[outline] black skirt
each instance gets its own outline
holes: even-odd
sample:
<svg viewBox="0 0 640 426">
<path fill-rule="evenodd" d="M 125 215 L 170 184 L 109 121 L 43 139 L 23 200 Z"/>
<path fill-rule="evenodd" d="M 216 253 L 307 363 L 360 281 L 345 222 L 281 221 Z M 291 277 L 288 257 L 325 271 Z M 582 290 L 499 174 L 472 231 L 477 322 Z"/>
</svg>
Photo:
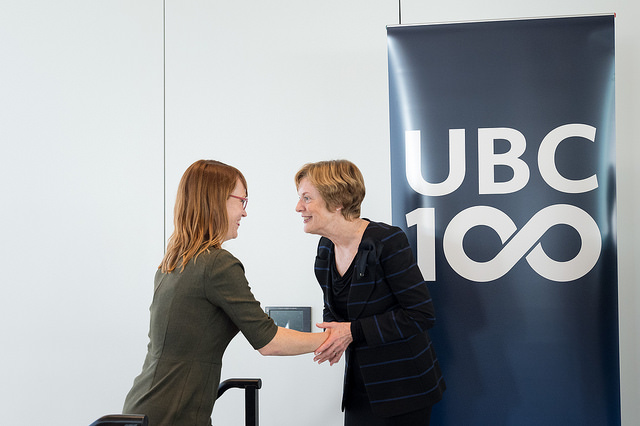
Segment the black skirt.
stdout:
<svg viewBox="0 0 640 426">
<path fill-rule="evenodd" d="M 356 353 L 353 353 L 350 361 L 349 372 L 349 385 L 347 388 L 345 398 L 345 426 L 429 426 L 432 406 L 430 406 L 397 416 L 387 417 L 382 417 L 373 413 L 369 402 Z"/>
</svg>

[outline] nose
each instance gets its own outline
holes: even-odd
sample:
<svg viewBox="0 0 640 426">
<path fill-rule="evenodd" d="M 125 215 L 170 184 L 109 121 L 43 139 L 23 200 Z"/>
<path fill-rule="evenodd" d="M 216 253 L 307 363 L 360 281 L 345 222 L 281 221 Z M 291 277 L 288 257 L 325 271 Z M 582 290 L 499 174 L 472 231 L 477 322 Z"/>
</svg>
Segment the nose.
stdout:
<svg viewBox="0 0 640 426">
<path fill-rule="evenodd" d="M 298 212 L 302 212 L 304 209 L 304 204 L 302 200 L 303 199 L 299 199 L 296 205 L 295 211 Z"/>
</svg>

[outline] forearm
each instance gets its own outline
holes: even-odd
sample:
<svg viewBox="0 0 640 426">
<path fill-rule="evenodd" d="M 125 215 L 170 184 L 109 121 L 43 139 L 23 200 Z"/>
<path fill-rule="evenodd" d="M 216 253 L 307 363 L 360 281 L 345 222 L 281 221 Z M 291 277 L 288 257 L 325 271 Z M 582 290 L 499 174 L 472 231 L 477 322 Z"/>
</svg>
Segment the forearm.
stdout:
<svg viewBox="0 0 640 426">
<path fill-rule="evenodd" d="M 301 332 L 281 327 L 278 327 L 277 333 L 271 341 L 266 345 L 258 350 L 261 355 L 268 356 L 277 356 L 298 355 L 312 352 L 322 344 L 330 334 L 325 332 L 321 333 L 313 333 Z"/>
</svg>

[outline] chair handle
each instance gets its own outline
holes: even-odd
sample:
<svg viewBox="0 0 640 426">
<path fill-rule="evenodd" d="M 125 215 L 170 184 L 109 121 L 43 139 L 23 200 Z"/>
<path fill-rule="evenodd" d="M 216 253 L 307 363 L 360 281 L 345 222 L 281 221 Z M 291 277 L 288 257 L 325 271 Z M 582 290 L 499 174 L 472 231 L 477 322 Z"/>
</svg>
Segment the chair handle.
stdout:
<svg viewBox="0 0 640 426">
<path fill-rule="evenodd" d="M 223 381 L 218 388 L 218 398 L 227 390 L 231 388 L 240 388 L 245 390 L 245 422 L 246 426 L 259 426 L 259 412 L 258 391 L 262 385 L 261 379 L 257 378 L 233 378 Z"/>
<path fill-rule="evenodd" d="M 218 397 L 220 397 L 223 393 L 229 389 L 233 388 L 250 389 L 259 389 L 262 387 L 262 383 L 261 379 L 257 378 L 232 378 L 221 382 L 218 388 Z"/>
<path fill-rule="evenodd" d="M 91 424 L 90 426 L 148 426 L 148 419 L 146 415 L 127 415 L 113 414 L 103 416 Z"/>
</svg>

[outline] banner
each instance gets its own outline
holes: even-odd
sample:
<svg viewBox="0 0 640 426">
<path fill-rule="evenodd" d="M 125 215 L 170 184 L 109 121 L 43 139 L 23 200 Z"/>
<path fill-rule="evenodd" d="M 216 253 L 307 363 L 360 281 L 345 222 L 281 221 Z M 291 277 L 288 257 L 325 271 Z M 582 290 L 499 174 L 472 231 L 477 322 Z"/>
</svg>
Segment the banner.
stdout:
<svg viewBox="0 0 640 426">
<path fill-rule="evenodd" d="M 438 320 L 431 334 L 448 386 L 443 400 L 434 407 L 432 425 L 596 426 L 620 425 L 619 365 L 615 207 L 614 15 L 388 27 L 388 39 L 393 223 L 406 230 L 433 296 Z"/>
</svg>

